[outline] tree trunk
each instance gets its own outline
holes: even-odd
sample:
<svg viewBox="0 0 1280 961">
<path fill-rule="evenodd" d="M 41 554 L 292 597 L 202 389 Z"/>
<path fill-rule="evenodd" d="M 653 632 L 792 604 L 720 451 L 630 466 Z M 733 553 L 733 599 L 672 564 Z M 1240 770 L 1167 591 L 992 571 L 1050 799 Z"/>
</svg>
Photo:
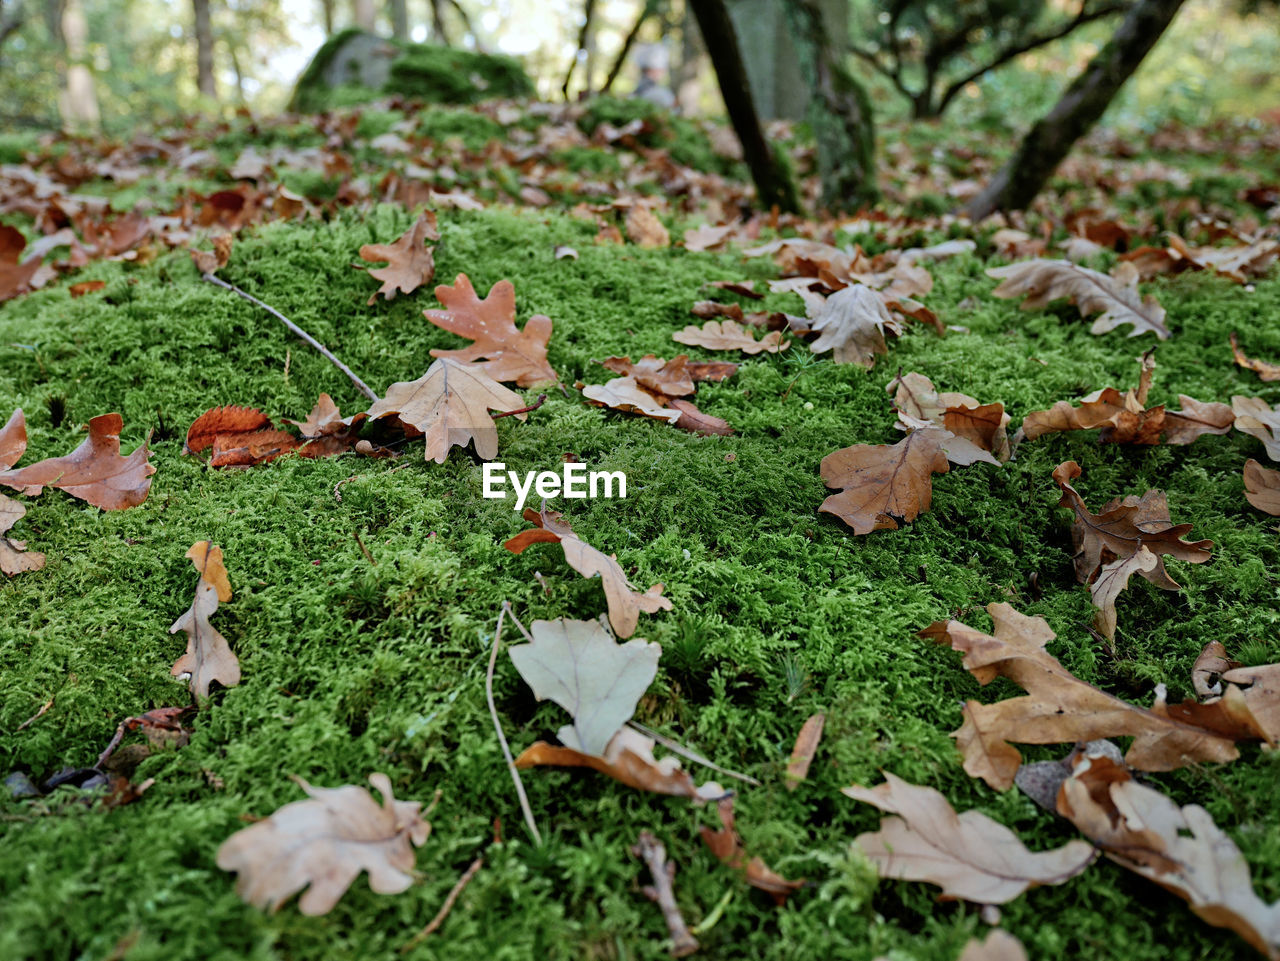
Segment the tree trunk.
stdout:
<svg viewBox="0 0 1280 961">
<path fill-rule="evenodd" d="M 787 167 L 766 139 L 752 96 L 747 75 L 724 0 L 688 0 L 715 70 L 727 113 L 740 142 L 757 191 L 758 202 L 765 208 L 776 206 L 784 212 L 797 212 L 800 206 L 795 184 Z"/>
<path fill-rule="evenodd" d="M 216 84 L 213 67 L 213 38 L 211 22 L 210 0 L 193 0 L 194 26 L 197 50 L 197 71 L 198 89 L 201 95 L 213 99 L 217 97 Z"/>
<path fill-rule="evenodd" d="M 843 38 L 832 38 L 824 20 L 819 0 L 787 0 L 787 14 L 810 92 L 807 116 L 816 137 L 823 206 L 832 211 L 854 210 L 872 205 L 879 197 L 876 181 L 874 123 L 869 99 L 864 89 L 843 64 L 848 47 Z"/>
<path fill-rule="evenodd" d="M 393 37 L 399 40 L 406 41 L 410 39 L 409 32 L 407 0 L 389 0 L 389 6 Z"/>
<path fill-rule="evenodd" d="M 704 61 L 705 49 L 695 20 L 686 0 L 682 7 L 679 23 L 680 39 L 680 59 L 673 76 L 672 86 L 676 95 L 678 109 L 687 114 L 697 113 L 698 104 L 699 77 L 702 72 L 701 65 Z"/>
<path fill-rule="evenodd" d="M 322 14 L 324 28 L 326 37 L 332 37 L 335 33 L 336 0 L 321 0 Z"/>
<path fill-rule="evenodd" d="M 567 101 L 569 94 L 569 87 L 580 57 L 585 53 L 587 54 L 587 74 L 585 92 L 588 96 L 591 92 L 591 62 L 590 49 L 596 0 L 585 0 L 584 9 L 584 17 L 577 41 L 574 54 L 562 84 L 562 95 Z"/>
<path fill-rule="evenodd" d="M 237 99 L 238 104 L 243 107 L 247 104 L 245 80 L 241 64 L 236 48 L 236 44 L 233 39 L 224 35 L 224 39 L 232 66 L 236 83 Z"/>
<path fill-rule="evenodd" d="M 997 173 L 987 188 L 965 208 L 965 213 L 975 222 L 998 210 L 1023 209 L 1031 203 L 1078 140 L 1090 130 L 1172 21 L 1185 0 L 1139 0 L 1129 11 L 1111 39 L 1070 86 L 1052 110 L 1031 128 L 1008 163 Z"/>
<path fill-rule="evenodd" d="M 643 26 L 658 10 L 661 0 L 644 0 L 641 10 L 626 36 L 616 57 L 600 90 L 600 94 L 606 94 L 610 92 L 625 63 L 628 56 Z"/>
<path fill-rule="evenodd" d="M 433 40 L 440 46 L 450 46 L 450 41 L 446 29 L 443 13 L 443 7 L 445 0 L 431 0 L 432 18 L 432 28 Z"/>
<path fill-rule="evenodd" d="M 85 61 L 87 57 L 87 24 L 81 0 L 66 0 L 60 28 L 66 44 L 67 62 L 66 86 L 61 97 L 60 108 L 64 124 L 68 129 L 76 131 L 97 129 L 100 123 L 100 114 L 93 77 Z"/>
<path fill-rule="evenodd" d="M 376 23 L 376 11 L 374 0 L 353 0 L 353 10 L 355 26 L 364 31 L 372 33 L 375 29 Z"/>
</svg>

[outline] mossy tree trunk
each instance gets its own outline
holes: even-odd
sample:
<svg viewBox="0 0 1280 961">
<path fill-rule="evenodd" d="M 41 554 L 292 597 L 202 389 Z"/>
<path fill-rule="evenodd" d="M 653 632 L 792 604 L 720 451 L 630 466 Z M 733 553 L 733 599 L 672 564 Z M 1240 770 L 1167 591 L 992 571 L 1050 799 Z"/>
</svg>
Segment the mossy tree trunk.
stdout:
<svg viewBox="0 0 1280 961">
<path fill-rule="evenodd" d="M 800 207 L 798 193 L 789 169 L 767 139 L 754 103 L 745 68 L 734 31 L 724 0 L 688 0 L 715 70 L 727 113 L 740 142 L 756 188 L 759 203 L 766 208 L 774 206 L 785 212 L 796 212 Z"/>
<path fill-rule="evenodd" d="M 871 205 L 880 197 L 876 181 L 874 122 L 869 99 L 865 90 L 849 71 L 844 63 L 848 48 L 847 37 L 831 37 L 819 0 L 786 0 L 788 20 L 810 91 L 807 116 L 816 138 L 823 205 L 833 211 L 855 210 Z"/>
<path fill-rule="evenodd" d="M 964 210 L 974 222 L 999 210 L 1022 209 L 1030 205 L 1078 140 L 1085 135 L 1102 116 L 1114 98 L 1173 20 L 1185 0 L 1139 0 L 1128 12 L 1114 35 L 1070 86 L 1052 110 L 1031 128 L 1012 157 L 987 186 Z"/>
</svg>

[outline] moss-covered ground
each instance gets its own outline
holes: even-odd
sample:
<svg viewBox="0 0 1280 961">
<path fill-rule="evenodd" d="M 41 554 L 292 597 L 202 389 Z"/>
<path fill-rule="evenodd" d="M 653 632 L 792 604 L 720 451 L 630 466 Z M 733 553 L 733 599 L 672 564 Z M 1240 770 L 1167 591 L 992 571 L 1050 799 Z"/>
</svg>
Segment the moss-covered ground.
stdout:
<svg viewBox="0 0 1280 961">
<path fill-rule="evenodd" d="M 0 308 L 0 414 L 26 410 L 32 460 L 69 451 L 90 416 L 120 410 L 129 450 L 151 432 L 157 471 L 149 500 L 136 509 L 104 514 L 51 489 L 12 533 L 48 555 L 47 569 L 0 582 L 0 772 L 91 765 L 123 718 L 189 697 L 167 671 L 184 646 L 166 630 L 190 602 L 195 576 L 183 552 L 200 538 L 222 544 L 235 593 L 214 620 L 238 653 L 245 677 L 196 716 L 188 746 L 143 760 L 135 778 L 156 778 L 142 801 L 106 812 L 65 789 L 35 802 L 0 799 L 0 958 L 146 961 L 665 958 L 665 930 L 629 848 L 642 828 L 656 832 L 679 867 L 676 892 L 691 924 L 730 898 L 703 940 L 702 958 L 951 960 L 983 924 L 972 906 L 936 903 L 934 887 L 882 881 L 849 846 L 880 814 L 839 794 L 842 785 L 878 783 L 885 769 L 991 815 L 1043 850 L 1075 833 L 1015 790 L 999 795 L 966 775 L 948 733 L 960 725 L 962 700 L 1016 694 L 1006 681 L 981 690 L 952 654 L 914 636 L 932 621 L 954 615 L 983 627 L 985 603 L 1003 600 L 1046 618 L 1059 636 L 1050 649 L 1078 676 L 1139 703 L 1160 683 L 1186 695 L 1194 656 L 1213 638 L 1250 664 L 1277 660 L 1276 524 L 1245 503 L 1239 471 L 1259 445 L 1241 434 L 1204 438 L 1187 448 L 1102 446 L 1087 434 L 1027 442 L 1008 466 L 960 468 L 935 478 L 932 510 L 904 529 L 860 537 L 817 509 L 826 494 L 818 462 L 839 446 L 896 440 L 885 385 L 899 367 L 1021 414 L 1105 385 L 1129 386 L 1148 338 L 1094 337 L 1069 306 L 1031 314 L 991 297 L 985 262 L 967 255 L 937 265 L 929 304 L 964 333 L 911 329 L 870 372 L 791 352 L 745 362 L 735 378 L 698 389 L 699 406 L 737 426 L 735 437 L 702 438 L 555 394 L 524 423 L 500 421 L 501 457 L 512 470 L 557 469 L 565 452 L 630 478 L 627 500 L 572 501 L 566 512 L 578 533 L 618 558 L 637 584 L 665 583 L 675 610 L 642 618 L 639 634 L 662 645 L 661 667 L 637 719 L 763 784 L 740 791 L 737 821 L 748 848 L 784 874 L 813 882 L 780 908 L 713 859 L 696 834 L 715 812 L 627 788 L 593 772 L 538 768 L 523 774 L 546 843 L 528 840 L 485 704 L 484 673 L 498 609 L 508 599 L 522 619 L 598 616 L 601 586 L 572 572 L 552 546 L 510 556 L 501 542 L 525 526 L 508 502 L 482 499 L 479 461 L 458 449 L 439 467 L 411 449 L 401 462 L 346 456 L 216 472 L 181 451 L 186 426 L 209 406 L 237 403 L 299 418 L 325 390 L 348 412 L 364 406 L 344 377 L 254 306 L 201 281 L 182 252 L 143 266 L 97 262 L 75 278 L 106 280 L 103 292 L 72 300 L 62 282 Z M 594 226 L 556 214 L 497 210 L 442 214 L 437 279 L 466 271 L 482 292 L 502 277 L 515 282 L 520 320 L 545 312 L 556 324 L 548 355 L 567 383 L 609 376 L 594 359 L 677 351 L 670 338 L 710 280 L 768 276 L 772 266 L 736 256 L 593 245 Z M 363 782 L 370 771 L 387 771 L 400 798 L 441 799 L 417 863 L 422 881 L 398 897 L 374 896 L 361 878 L 326 918 L 304 918 L 292 904 L 271 916 L 243 904 L 213 860 L 218 844 L 247 822 L 301 796 L 289 773 L 323 786 Z M 241 234 L 224 276 L 282 310 L 334 349 L 376 389 L 423 373 L 431 350 L 460 342 L 421 318 L 429 291 L 366 307 L 373 281 L 350 266 L 361 243 L 398 236 L 410 215 L 389 206 L 324 222 L 270 225 Z M 1230 933 L 1204 925 L 1172 895 L 1103 861 L 1061 887 L 1033 889 L 1003 909 L 1003 923 L 1034 957 L 1180 961 L 1242 957 L 1248 949 Z M 1123 597 L 1114 655 L 1089 636 L 1090 599 L 1072 576 L 1068 530 L 1049 471 L 1068 458 L 1085 468 L 1078 486 L 1090 505 L 1160 486 L 1174 517 L 1215 543 L 1211 564 L 1169 566 L 1184 590 L 1165 594 L 1138 580 Z M 1160 346 L 1152 402 L 1280 394 L 1232 365 L 1226 336 L 1237 329 L 1252 354 L 1280 357 L 1280 280 L 1244 287 L 1189 273 L 1153 283 L 1175 336 Z M 1246 852 L 1261 896 L 1280 898 L 1280 756 L 1245 745 L 1240 761 L 1153 777 L 1177 801 L 1203 803 Z M 496 672 L 496 702 L 515 750 L 552 735 L 565 716 L 553 703 L 537 704 L 504 656 Z M 782 773 L 800 724 L 824 710 L 827 730 L 808 781 L 790 793 Z M 487 859 L 440 931 L 405 955 L 398 953 L 479 853 Z M 554 260 L 555 244 L 576 246 L 579 260 Z M 23 730 L 16 730 L 52 696 L 55 706 Z"/>
</svg>

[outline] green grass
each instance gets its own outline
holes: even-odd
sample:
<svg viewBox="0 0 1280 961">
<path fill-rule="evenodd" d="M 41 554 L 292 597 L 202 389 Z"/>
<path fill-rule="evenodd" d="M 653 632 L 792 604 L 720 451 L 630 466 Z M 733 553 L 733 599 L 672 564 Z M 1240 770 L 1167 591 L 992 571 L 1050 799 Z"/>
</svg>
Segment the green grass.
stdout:
<svg viewBox="0 0 1280 961">
<path fill-rule="evenodd" d="M 1078 676 L 1142 704 L 1159 681 L 1188 694 L 1193 657 L 1211 638 L 1258 661 L 1277 658 L 1276 523 L 1246 505 L 1239 471 L 1260 445 L 1238 433 L 1172 449 L 1101 446 L 1089 435 L 1042 438 L 1002 469 L 978 465 L 935 478 L 933 510 L 902 530 L 859 537 L 817 508 L 826 494 L 817 464 L 837 446 L 896 441 L 885 385 L 899 367 L 1022 414 L 1104 385 L 1129 386 L 1149 338 L 1093 337 L 1071 307 L 1030 314 L 991 297 L 983 262 L 966 256 L 937 266 L 929 305 L 969 334 L 910 329 L 871 373 L 825 360 L 800 370 L 787 355 L 746 361 L 735 378 L 698 389 L 698 405 L 738 426 L 734 438 L 701 438 L 555 394 L 524 424 L 500 421 L 501 457 L 511 470 L 555 469 L 565 452 L 630 478 L 628 500 L 571 502 L 566 514 L 585 540 L 617 556 L 636 584 L 665 583 L 675 610 L 642 617 L 639 634 L 664 646 L 660 672 L 637 718 L 764 784 L 739 794 L 739 828 L 749 848 L 783 873 L 815 882 L 780 909 L 714 860 L 696 834 L 715 812 L 628 789 L 595 773 L 541 768 L 523 774 L 546 844 L 528 841 L 484 702 L 484 671 L 499 605 L 509 599 L 522 619 L 597 616 L 605 607 L 599 582 L 581 579 L 549 545 L 512 557 L 501 543 L 524 526 L 509 503 L 481 499 L 480 463 L 456 449 L 443 467 L 423 462 L 416 443 L 403 461 L 287 459 L 251 470 L 214 472 L 180 451 L 186 426 L 207 407 L 234 402 L 297 418 L 326 390 L 350 413 L 364 404 L 343 376 L 252 305 L 200 281 L 184 253 L 141 267 L 95 262 L 75 278 L 107 280 L 104 292 L 72 300 L 63 281 L 0 308 L 0 415 L 24 407 L 32 439 L 27 461 L 69 451 L 90 416 L 119 409 L 129 450 L 152 431 L 157 471 L 149 500 L 137 509 L 105 514 L 50 489 L 13 532 L 49 555 L 47 569 L 0 582 L 0 773 L 92 764 L 122 718 L 188 698 L 167 670 L 185 643 L 166 630 L 190 602 L 195 575 L 183 552 L 199 538 L 222 544 L 235 593 L 213 621 L 239 654 L 245 678 L 198 714 L 189 746 L 144 760 L 135 777 L 157 779 L 141 802 L 106 813 L 65 790 L 39 801 L 0 800 L 0 958 L 102 959 L 128 937 L 127 961 L 391 959 L 480 852 L 488 859 L 441 930 L 405 958 L 663 959 L 665 930 L 627 848 L 643 828 L 656 832 L 679 867 L 677 895 L 691 924 L 733 891 L 724 916 L 703 938 L 705 958 L 951 959 L 983 925 L 972 906 L 936 903 L 934 887 L 870 880 L 849 846 L 880 814 L 839 794 L 842 785 L 878 783 L 882 769 L 939 789 L 958 807 L 984 810 L 1042 850 L 1075 834 L 1015 790 L 999 795 L 965 775 L 948 733 L 960 725 L 962 699 L 1010 696 L 1006 681 L 982 692 L 952 654 L 915 638 L 918 629 L 957 612 L 981 627 L 983 605 L 1001 599 L 1046 618 L 1059 635 L 1050 649 Z M 591 362 L 615 354 L 669 356 L 705 281 L 768 275 L 769 265 L 735 256 L 594 246 L 595 226 L 552 214 L 442 213 L 437 279 L 466 271 L 482 293 L 504 276 L 515 282 L 520 320 L 545 312 L 556 324 L 548 357 L 567 383 L 610 376 Z M 227 835 L 301 795 L 287 773 L 327 786 L 361 782 L 373 770 L 388 772 L 401 799 L 442 798 L 417 864 L 423 880 L 401 896 L 377 897 L 360 878 L 327 918 L 305 919 L 291 903 L 273 917 L 241 904 L 213 855 Z M 421 318 L 429 292 L 365 307 L 374 282 L 350 266 L 361 243 L 398 236 L 410 218 L 387 207 L 325 223 L 268 226 L 240 237 L 224 276 L 298 320 L 377 388 L 422 374 L 432 349 L 461 343 Z M 1248 956 L 1242 941 L 1202 923 L 1175 897 L 1103 861 L 1062 887 L 1032 890 L 1002 911 L 1031 956 L 1178 961 Z M 1068 532 L 1049 471 L 1066 458 L 1084 466 L 1077 486 L 1091 507 L 1159 485 L 1168 491 L 1172 516 L 1216 543 L 1209 565 L 1169 565 L 1183 592 L 1161 593 L 1140 580 L 1121 598 L 1116 657 L 1088 637 L 1089 595 L 1072 578 Z M 1261 281 L 1254 292 L 1200 274 L 1155 283 L 1175 336 L 1160 347 L 1152 402 L 1280 394 L 1231 364 L 1226 334 L 1238 329 L 1250 354 L 1280 357 L 1280 281 Z M 1278 759 L 1247 745 L 1239 762 L 1151 778 L 1180 802 L 1201 802 L 1243 847 L 1263 898 L 1280 897 L 1280 815 L 1273 801 Z M 565 717 L 555 704 L 537 704 L 504 656 L 496 675 L 496 700 L 514 750 L 552 735 Z M 784 764 L 802 721 L 821 709 L 827 730 L 808 782 L 785 791 Z M 54 694 L 55 707 L 20 733 L 14 730 Z M 580 260 L 553 260 L 555 244 L 576 246 Z"/>
</svg>

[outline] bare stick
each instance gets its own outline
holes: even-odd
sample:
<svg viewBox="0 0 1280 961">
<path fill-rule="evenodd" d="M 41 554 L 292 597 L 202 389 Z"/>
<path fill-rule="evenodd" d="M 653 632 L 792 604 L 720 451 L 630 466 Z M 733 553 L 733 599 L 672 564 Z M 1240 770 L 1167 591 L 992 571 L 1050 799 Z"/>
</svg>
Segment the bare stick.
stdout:
<svg viewBox="0 0 1280 961">
<path fill-rule="evenodd" d="M 504 417 L 526 413 L 537 409 L 543 405 L 547 399 L 546 393 L 540 395 L 534 404 L 514 410 L 495 413 L 491 414 L 492 419 L 498 419 Z"/>
<path fill-rule="evenodd" d="M 526 794 L 507 741 L 500 724 L 493 693 L 493 680 L 504 617 L 511 609 L 509 601 L 504 601 L 498 620 L 486 676 L 486 697 L 500 745 L 515 786 L 526 824 L 536 843 L 541 847 L 542 839 L 538 829 Z"/>
<path fill-rule="evenodd" d="M 345 364 L 317 340 L 277 310 L 238 287 L 225 281 L 211 273 L 206 272 L 202 275 L 204 280 L 234 293 L 267 311 L 283 323 L 291 331 L 318 351 L 346 375 L 359 390 L 375 402 L 381 398 Z"/>
<path fill-rule="evenodd" d="M 440 909 L 432 920 L 408 942 L 400 948 L 400 953 L 405 953 L 436 931 L 442 924 L 452 909 L 457 899 L 468 884 L 483 865 L 484 861 L 482 856 L 475 859 L 451 890 Z"/>
<path fill-rule="evenodd" d="M 54 704 L 56 695 L 52 695 L 41 707 L 34 715 L 22 723 L 15 729 L 15 733 L 23 730 L 32 724 L 50 710 Z"/>
<path fill-rule="evenodd" d="M 643 888 L 645 894 L 659 905 L 669 932 L 671 942 L 670 953 L 672 957 L 684 957 L 698 950 L 700 944 L 689 931 L 674 897 L 673 883 L 675 872 L 675 864 L 667 861 L 664 847 L 650 831 L 641 831 L 637 842 L 631 849 L 632 854 L 643 859 L 653 878 L 653 885 Z"/>
</svg>

